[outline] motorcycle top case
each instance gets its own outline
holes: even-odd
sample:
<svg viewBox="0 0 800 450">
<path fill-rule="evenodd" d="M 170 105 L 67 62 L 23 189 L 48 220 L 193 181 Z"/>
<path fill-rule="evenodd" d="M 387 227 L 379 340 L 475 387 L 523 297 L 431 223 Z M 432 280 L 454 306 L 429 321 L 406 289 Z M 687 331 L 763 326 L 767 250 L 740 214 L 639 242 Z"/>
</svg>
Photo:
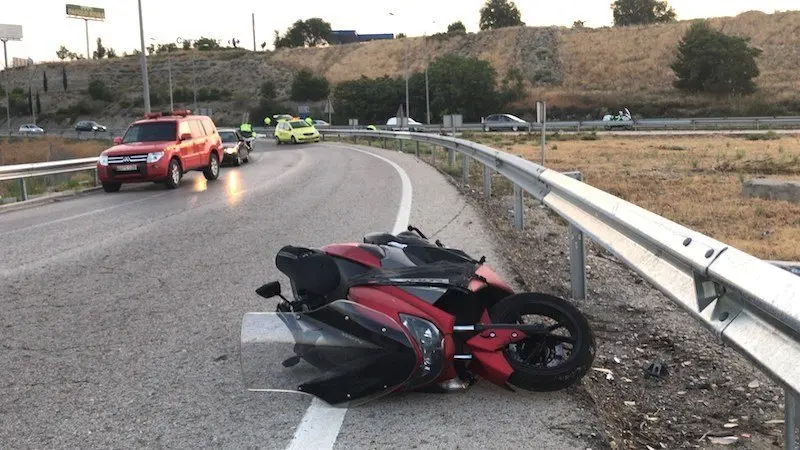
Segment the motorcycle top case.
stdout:
<svg viewBox="0 0 800 450">
<path fill-rule="evenodd" d="M 347 300 L 338 300 L 315 310 L 302 312 L 252 312 L 245 314 L 242 322 L 240 363 L 246 389 L 254 391 L 302 393 L 317 397 L 331 405 L 342 407 L 356 406 L 386 395 L 407 383 L 418 365 L 419 358 L 408 332 L 398 323 L 382 313 Z"/>
</svg>

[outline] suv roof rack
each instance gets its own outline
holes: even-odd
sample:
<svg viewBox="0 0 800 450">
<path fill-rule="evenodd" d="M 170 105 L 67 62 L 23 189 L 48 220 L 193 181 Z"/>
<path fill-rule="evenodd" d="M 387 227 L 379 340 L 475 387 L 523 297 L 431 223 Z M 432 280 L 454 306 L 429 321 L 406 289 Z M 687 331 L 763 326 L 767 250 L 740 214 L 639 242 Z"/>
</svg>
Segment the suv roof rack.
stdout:
<svg viewBox="0 0 800 450">
<path fill-rule="evenodd" d="M 144 116 L 145 119 L 152 119 L 161 117 L 172 116 L 180 116 L 184 117 L 191 114 L 191 110 L 187 109 L 180 109 L 182 110 L 177 110 L 161 112 L 157 112 L 145 113 Z"/>
</svg>

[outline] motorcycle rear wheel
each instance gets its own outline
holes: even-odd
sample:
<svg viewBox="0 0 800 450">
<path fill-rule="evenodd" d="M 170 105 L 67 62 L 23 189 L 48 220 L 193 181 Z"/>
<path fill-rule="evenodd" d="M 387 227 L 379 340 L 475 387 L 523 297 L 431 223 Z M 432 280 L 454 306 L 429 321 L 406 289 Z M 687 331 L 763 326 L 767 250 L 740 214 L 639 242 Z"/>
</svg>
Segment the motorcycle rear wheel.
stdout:
<svg viewBox="0 0 800 450">
<path fill-rule="evenodd" d="M 531 336 L 519 343 L 509 345 L 503 352 L 506 359 L 514 370 L 509 380 L 510 384 L 525 390 L 542 392 L 561 390 L 581 380 L 590 369 L 595 357 L 595 340 L 587 319 L 579 310 L 565 300 L 554 296 L 540 293 L 523 293 L 510 296 L 500 301 L 491 309 L 490 314 L 493 323 L 522 323 L 522 316 L 528 314 L 547 317 L 558 324 L 542 328 L 548 330 L 547 336 Z M 558 356 L 560 344 L 562 355 L 565 351 L 565 343 L 570 343 L 569 356 L 553 367 L 549 365 L 553 360 L 545 361 L 544 366 L 535 364 L 549 357 L 554 353 Z M 569 333 L 569 337 L 557 335 L 551 332 L 565 327 Z M 572 342 L 561 341 L 570 338 Z"/>
</svg>

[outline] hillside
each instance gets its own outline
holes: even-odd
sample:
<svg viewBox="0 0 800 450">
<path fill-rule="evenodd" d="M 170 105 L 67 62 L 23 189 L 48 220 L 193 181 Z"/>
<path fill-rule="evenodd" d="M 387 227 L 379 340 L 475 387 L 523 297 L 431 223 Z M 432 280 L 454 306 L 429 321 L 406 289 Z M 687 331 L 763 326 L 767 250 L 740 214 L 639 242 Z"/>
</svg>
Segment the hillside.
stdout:
<svg viewBox="0 0 800 450">
<path fill-rule="evenodd" d="M 263 80 L 272 79 L 279 83 L 279 91 L 285 95 L 294 71 L 305 68 L 326 76 L 332 84 L 360 77 L 398 76 L 402 74 L 406 47 L 411 70 L 423 71 L 427 53 L 431 59 L 450 52 L 489 60 L 502 77 L 511 66 L 519 67 L 526 76 L 530 97 L 515 107 L 521 114 L 529 111 L 536 100 L 547 99 L 552 118 L 597 117 L 607 108 L 612 111 L 628 105 L 636 116 L 727 114 L 733 115 L 800 114 L 800 98 L 797 93 L 800 58 L 795 47 L 800 35 L 800 11 L 772 13 L 749 12 L 733 17 L 711 19 L 713 25 L 728 33 L 752 37 L 752 43 L 763 50 L 759 63 L 758 93 L 745 99 L 735 100 L 683 95 L 672 88 L 673 73 L 669 68 L 677 43 L 691 22 L 636 27 L 587 29 L 517 27 L 436 39 L 422 37 L 317 48 L 285 49 L 274 52 L 253 52 L 242 50 L 226 50 L 210 52 L 177 52 L 172 56 L 174 85 L 192 89 L 192 67 L 190 55 L 194 55 L 197 89 L 218 89 L 230 95 L 221 100 L 200 101 L 198 107 L 213 107 L 215 117 L 224 122 L 234 122 L 257 103 L 257 88 Z M 101 105 L 102 111 L 91 115 L 122 126 L 141 109 L 141 77 L 138 57 L 129 57 L 112 60 L 41 64 L 34 67 L 33 90 L 39 89 L 46 122 L 55 127 L 86 116 L 75 106 L 85 95 L 90 74 L 101 77 L 117 95 L 113 103 Z M 159 54 L 148 59 L 152 91 L 167 99 L 167 57 Z M 27 88 L 29 73 L 24 69 L 10 69 L 12 85 Z M 65 93 L 61 84 L 61 67 L 66 66 L 69 84 Z M 48 73 L 49 92 L 42 92 L 42 69 Z M 180 106 L 188 106 L 191 102 L 175 102 Z M 54 114 L 60 107 L 62 114 Z"/>
</svg>

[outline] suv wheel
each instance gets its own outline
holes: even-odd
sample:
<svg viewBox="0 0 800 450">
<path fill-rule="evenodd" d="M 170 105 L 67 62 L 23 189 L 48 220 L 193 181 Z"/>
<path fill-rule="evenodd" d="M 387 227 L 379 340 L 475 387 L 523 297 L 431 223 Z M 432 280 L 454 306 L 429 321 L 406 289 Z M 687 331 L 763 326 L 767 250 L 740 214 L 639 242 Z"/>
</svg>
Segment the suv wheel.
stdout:
<svg viewBox="0 0 800 450">
<path fill-rule="evenodd" d="M 167 179 L 165 182 L 165 186 L 169 189 L 174 189 L 178 187 L 180 183 L 182 176 L 182 170 L 181 165 L 177 158 L 173 158 L 170 162 L 168 168 L 168 172 Z"/>
<path fill-rule="evenodd" d="M 104 191 L 108 193 L 118 192 L 119 191 L 121 187 L 121 183 L 115 182 L 103 182 L 102 185 Z"/>
<path fill-rule="evenodd" d="M 295 137 L 293 135 L 291 138 L 291 142 L 293 145 L 297 144 L 297 141 Z"/>
<path fill-rule="evenodd" d="M 281 141 L 279 137 L 277 136 L 275 136 L 276 145 L 280 145 L 281 143 Z"/>
<path fill-rule="evenodd" d="M 219 175 L 219 160 L 216 151 L 212 151 L 210 157 L 209 161 L 209 165 L 203 170 L 204 177 L 208 180 L 216 180 Z"/>
</svg>

